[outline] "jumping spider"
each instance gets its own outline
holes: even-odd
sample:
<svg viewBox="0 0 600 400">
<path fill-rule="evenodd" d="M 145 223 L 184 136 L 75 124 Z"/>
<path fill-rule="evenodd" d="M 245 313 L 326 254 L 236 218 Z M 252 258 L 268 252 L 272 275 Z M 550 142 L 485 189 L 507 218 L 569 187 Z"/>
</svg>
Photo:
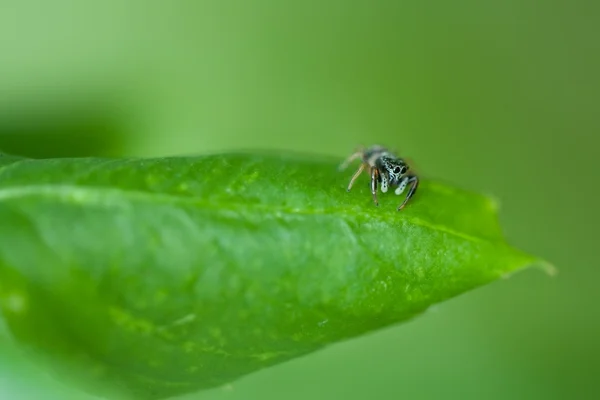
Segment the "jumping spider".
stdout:
<svg viewBox="0 0 600 400">
<path fill-rule="evenodd" d="M 410 185 L 409 191 L 403 202 L 398 206 L 397 210 L 400 211 L 415 193 L 419 183 L 418 177 L 413 173 L 409 173 L 409 166 L 403 159 L 398 157 L 382 146 L 373 146 L 367 149 L 361 148 L 351 155 L 340 165 L 339 169 L 342 170 L 346 169 L 350 163 L 359 158 L 362 158 L 362 163 L 351 179 L 346 191 L 350 191 L 355 181 L 368 166 L 371 178 L 371 190 L 375 204 L 378 206 L 377 193 L 378 184 L 380 184 L 381 192 L 386 193 L 389 186 L 396 186 L 395 194 L 400 195 Z"/>
</svg>

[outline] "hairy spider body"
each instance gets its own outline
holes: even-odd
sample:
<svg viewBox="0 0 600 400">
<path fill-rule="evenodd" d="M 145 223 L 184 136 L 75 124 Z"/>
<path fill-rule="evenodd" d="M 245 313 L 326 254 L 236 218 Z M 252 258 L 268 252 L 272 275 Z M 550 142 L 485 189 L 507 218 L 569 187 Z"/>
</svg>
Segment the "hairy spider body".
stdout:
<svg viewBox="0 0 600 400">
<path fill-rule="evenodd" d="M 397 156 L 384 147 L 376 145 L 365 149 L 361 148 L 347 158 L 340 166 L 340 170 L 346 169 L 350 163 L 359 158 L 363 161 L 348 184 L 347 191 L 350 191 L 354 183 L 367 167 L 371 178 L 370 186 L 374 202 L 378 206 L 377 191 L 379 185 L 381 192 L 386 193 L 390 187 L 395 187 L 394 191 L 396 195 L 400 195 L 409 187 L 407 196 L 397 209 L 399 211 L 404 208 L 407 203 L 416 192 L 419 182 L 419 178 L 413 173 L 409 171 L 410 167 L 405 160 Z"/>
</svg>

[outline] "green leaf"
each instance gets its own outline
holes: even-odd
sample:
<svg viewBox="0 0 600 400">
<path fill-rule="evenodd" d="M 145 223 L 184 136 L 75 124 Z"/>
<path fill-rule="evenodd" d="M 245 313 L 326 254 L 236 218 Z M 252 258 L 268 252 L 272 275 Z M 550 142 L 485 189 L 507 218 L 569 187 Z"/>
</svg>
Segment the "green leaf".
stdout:
<svg viewBox="0 0 600 400">
<path fill-rule="evenodd" d="M 489 198 L 426 180 L 404 210 L 396 212 L 401 197 L 380 194 L 380 207 L 373 205 L 366 176 L 361 178 L 349 194 L 344 190 L 353 171 L 341 173 L 335 169 L 339 160 L 287 154 L 241 153 L 190 157 L 143 159 L 58 159 L 34 160 L 0 156 L 0 305 L 8 333 L 59 376 L 90 391 L 114 397 L 115 390 L 138 399 L 159 399 L 228 383 L 244 375 L 318 350 L 325 346 L 413 318 L 433 305 L 527 266 L 545 262 L 506 245 L 497 218 L 497 206 Z"/>
</svg>

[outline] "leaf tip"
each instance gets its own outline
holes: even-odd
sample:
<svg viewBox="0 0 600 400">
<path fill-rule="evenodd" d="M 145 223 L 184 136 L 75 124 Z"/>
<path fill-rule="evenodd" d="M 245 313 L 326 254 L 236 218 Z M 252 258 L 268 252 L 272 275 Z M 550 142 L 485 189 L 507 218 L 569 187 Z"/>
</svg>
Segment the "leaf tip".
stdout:
<svg viewBox="0 0 600 400">
<path fill-rule="evenodd" d="M 554 265 L 547 261 L 543 260 L 538 260 L 537 262 L 532 265 L 533 266 L 538 268 L 545 272 L 548 276 L 553 277 L 557 275 L 559 271 L 558 270 Z"/>
<path fill-rule="evenodd" d="M 229 383 L 222 386 L 221 385 L 221 390 L 224 392 L 232 392 L 234 391 L 234 387 L 233 384 Z"/>
<path fill-rule="evenodd" d="M 485 193 L 485 197 L 489 208 L 492 212 L 497 214 L 501 208 L 501 202 L 500 198 L 490 193 Z"/>
<path fill-rule="evenodd" d="M 548 276 L 553 277 L 558 274 L 558 269 L 552 264 L 545 260 L 541 259 L 532 259 L 529 263 L 522 265 L 522 267 L 509 271 L 502 275 L 502 278 L 505 279 L 511 278 L 513 274 L 517 273 L 526 269 L 533 268 L 541 270 L 547 274 Z"/>
</svg>

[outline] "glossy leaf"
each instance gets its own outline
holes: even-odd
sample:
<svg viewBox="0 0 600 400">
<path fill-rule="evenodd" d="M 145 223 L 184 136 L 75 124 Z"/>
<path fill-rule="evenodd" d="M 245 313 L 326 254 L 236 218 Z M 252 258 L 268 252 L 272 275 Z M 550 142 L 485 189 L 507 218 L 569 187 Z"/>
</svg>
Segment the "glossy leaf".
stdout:
<svg viewBox="0 0 600 400">
<path fill-rule="evenodd" d="M 8 333 L 32 354 L 42 355 L 57 375 L 96 393 L 112 393 L 116 390 L 138 399 L 158 399 L 225 384 L 244 375 L 318 350 L 325 346 L 403 321 L 420 314 L 432 305 L 541 261 L 505 244 L 498 222 L 495 203 L 486 197 L 425 180 L 405 210 L 395 211 L 402 197 L 381 193 L 379 208 L 373 204 L 365 174 L 349 194 L 344 190 L 353 171 L 337 172 L 338 160 L 289 154 L 241 153 L 190 157 L 143 159 L 59 159 L 37 160 L 0 157 L 0 304 Z"/>
</svg>

